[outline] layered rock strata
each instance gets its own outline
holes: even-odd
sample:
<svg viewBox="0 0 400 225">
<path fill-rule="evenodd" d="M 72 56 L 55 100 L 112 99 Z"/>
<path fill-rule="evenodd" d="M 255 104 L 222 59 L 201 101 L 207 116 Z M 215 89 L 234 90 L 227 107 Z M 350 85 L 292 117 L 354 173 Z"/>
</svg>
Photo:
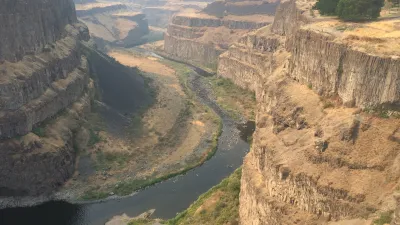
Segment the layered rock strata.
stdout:
<svg viewBox="0 0 400 225">
<path fill-rule="evenodd" d="M 247 9 L 247 2 L 241 2 L 235 5 L 243 8 L 243 14 L 237 13 L 228 14 L 225 9 L 224 16 L 216 16 L 212 9 L 214 4 L 221 4 L 219 3 L 211 3 L 204 11 L 195 13 L 181 13 L 174 16 L 169 25 L 164 38 L 165 41 L 164 46 L 164 51 L 174 57 L 182 59 L 190 59 L 193 63 L 216 69 L 218 56 L 223 52 L 227 50 L 230 44 L 238 40 L 244 34 L 251 30 L 260 28 L 267 25 L 272 21 L 272 17 L 268 15 L 268 11 L 264 11 L 258 15 L 254 15 L 257 11 Z M 268 6 L 274 10 L 276 7 L 272 4 Z"/>
<path fill-rule="evenodd" d="M 371 24 L 339 32 L 332 32 L 351 25 L 336 21 L 322 21 L 309 15 L 311 2 L 287 1 L 282 2 L 276 13 L 274 22 L 271 26 L 260 29 L 245 36 L 231 46 L 228 51 L 219 57 L 218 75 L 232 79 L 237 85 L 256 91 L 258 104 L 256 122 L 257 127 L 253 139 L 252 150 L 244 160 L 240 198 L 240 224 L 370 224 L 373 218 L 377 218 L 382 213 L 395 209 L 393 195 L 400 180 L 398 165 L 400 145 L 398 139 L 400 127 L 399 119 L 391 118 L 383 119 L 347 106 L 356 106 L 360 108 L 381 107 L 388 109 L 399 109 L 399 52 L 394 51 L 398 38 L 391 30 L 396 31 L 397 20 L 384 22 L 387 28 L 382 35 L 364 37 L 363 33 L 379 25 Z"/>
<path fill-rule="evenodd" d="M 0 62 L 6 60 L 11 62 L 15 62 L 21 60 L 23 56 L 39 53 L 43 51 L 47 44 L 51 44 L 59 39 L 65 34 L 64 27 L 68 24 L 77 22 L 73 1 L 67 0 L 62 0 L 46 1 L 38 0 L 26 1 L 18 0 L 12 1 L 2 0 L 0 3 L 2 6 L 0 9 Z"/>
<path fill-rule="evenodd" d="M 400 57 L 381 56 L 358 50 L 336 41 L 334 36 L 325 34 L 321 32 L 310 30 L 306 28 L 301 28 L 294 36 L 292 55 L 289 67 L 291 77 L 305 84 L 312 86 L 315 91 L 324 96 L 333 96 L 338 95 L 345 104 L 351 106 L 372 107 L 383 104 L 392 105 L 400 105 Z"/>
<path fill-rule="evenodd" d="M 73 172 L 74 168 L 75 155 L 72 131 L 78 128 L 78 124 L 84 112 L 90 110 L 91 83 L 86 59 L 81 48 L 81 43 L 89 40 L 89 32 L 85 26 L 77 22 L 74 6 L 72 0 L 45 1 L 41 0 L 29 1 L 16 0 L 12 3 L 0 1 L 1 6 L 0 31 L 0 71 L 1 75 L 0 84 L 0 156 L 0 195 L 35 195 L 49 193 L 68 179 Z M 65 119 L 68 114 L 70 119 Z"/>
</svg>

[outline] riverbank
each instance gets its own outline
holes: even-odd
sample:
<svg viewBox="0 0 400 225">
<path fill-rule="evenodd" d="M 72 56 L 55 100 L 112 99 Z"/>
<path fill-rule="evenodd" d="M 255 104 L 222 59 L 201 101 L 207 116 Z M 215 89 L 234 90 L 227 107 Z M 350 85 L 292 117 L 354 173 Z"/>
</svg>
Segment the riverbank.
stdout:
<svg viewBox="0 0 400 225">
<path fill-rule="evenodd" d="M 182 224 L 203 225 L 232 224 L 238 224 L 239 210 L 239 199 L 241 172 L 241 168 L 239 168 L 228 177 L 202 195 L 185 210 L 176 215 L 174 218 L 168 220 L 152 219 L 150 217 L 154 210 L 144 213 L 137 217 L 133 218 L 129 218 L 126 214 L 114 217 L 105 225 L 150 225 L 159 224 L 178 225 Z"/>
</svg>

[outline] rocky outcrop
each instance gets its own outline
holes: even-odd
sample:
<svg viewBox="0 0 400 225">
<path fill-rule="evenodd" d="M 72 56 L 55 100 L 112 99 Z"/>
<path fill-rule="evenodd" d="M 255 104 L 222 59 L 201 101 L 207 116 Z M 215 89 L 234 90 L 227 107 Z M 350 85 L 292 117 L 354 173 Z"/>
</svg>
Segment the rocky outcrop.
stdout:
<svg viewBox="0 0 400 225">
<path fill-rule="evenodd" d="M 27 57 L 20 61 L 15 63 L 5 62 L 0 67 L 3 72 L 3 80 L 0 85 L 1 89 L 0 94 L 1 104 L 0 127 L 0 137 L 4 139 L 20 135 L 24 135 L 31 131 L 32 127 L 37 124 L 54 115 L 59 111 L 74 102 L 82 93 L 88 82 L 86 61 L 79 49 L 79 41 L 83 38 L 87 41 L 87 30 L 84 34 L 80 33 L 80 28 L 84 31 L 85 28 L 77 24 L 76 27 L 69 25 L 65 29 L 69 34 L 65 38 L 55 42 L 51 48 L 47 52 Z"/>
<path fill-rule="evenodd" d="M 170 54 L 179 58 L 187 59 L 207 66 L 213 68 L 215 67 L 218 56 L 223 50 L 216 49 L 213 43 L 205 43 L 197 42 L 187 39 L 182 39 L 169 35 L 167 32 L 164 36 L 165 45 L 164 46 L 164 51 Z"/>
<path fill-rule="evenodd" d="M 231 29 L 257 29 L 262 27 L 268 24 L 268 22 L 243 21 L 230 19 L 221 19 L 213 17 L 208 17 L 202 18 L 183 16 L 178 15 L 173 17 L 172 21 L 172 25 L 177 25 L 189 27 L 191 28 L 196 27 L 217 27 L 224 26 Z"/>
<path fill-rule="evenodd" d="M 33 133 L 16 138 L 5 140 L 0 143 L 1 154 L 0 165 L 0 177 L 2 181 L 0 185 L 0 196 L 15 196 L 38 195 L 45 195 L 50 194 L 65 183 L 73 174 L 75 170 L 76 148 L 76 131 L 80 128 L 82 119 L 90 110 L 90 103 L 94 96 L 93 84 L 89 83 L 87 87 L 87 92 L 70 106 L 64 109 L 63 114 L 58 114 L 50 121 L 40 127 L 44 136 L 38 136 Z"/>
<path fill-rule="evenodd" d="M 70 0 L 56 0 L 52 1 L 34 0 L 29 1 L 19 0 L 10 1 L 6 0 L 1 0 L 0 5 L 3 5 L 0 9 L 0 62 L 6 60 L 11 62 L 15 62 L 21 60 L 23 56 L 35 54 L 45 51 L 46 45 L 50 44 L 60 39 L 65 35 L 64 28 L 67 24 L 71 24 L 77 22 L 74 7 L 74 3 Z"/>
<path fill-rule="evenodd" d="M 241 87 L 256 91 L 257 87 L 264 78 L 264 74 L 271 74 L 277 67 L 274 54 L 280 44 L 281 38 L 277 35 L 271 34 L 270 26 L 262 29 L 264 33 L 266 30 L 267 34 L 260 35 L 255 32 L 245 36 L 240 39 L 229 48 L 229 50 L 224 53 L 219 57 L 218 74 L 220 76 L 231 79 L 235 84 Z"/>
<path fill-rule="evenodd" d="M 228 49 L 229 45 L 240 38 L 244 34 L 251 30 L 260 28 L 267 25 L 273 20 L 271 16 L 265 15 L 237 16 L 230 15 L 226 13 L 224 16 L 220 17 L 202 12 L 189 14 L 185 13 L 176 15 L 173 17 L 165 35 L 164 50 L 173 57 L 184 59 L 189 59 L 194 63 L 199 64 L 214 69 L 216 68 L 218 57 L 222 52 Z M 219 4 L 219 2 L 210 4 L 207 8 L 211 10 L 213 4 Z"/>
<path fill-rule="evenodd" d="M 90 108 L 91 90 L 93 86 L 90 81 L 87 60 L 82 51 L 82 43 L 89 40 L 89 32 L 83 24 L 78 23 L 72 0 L 42 1 L 44 0 L 24 1 L 17 0 L 12 2 L 2 2 L 0 12 L 0 72 L 1 76 L 0 87 L 0 165 L 0 195 L 37 195 L 49 193 L 61 185 L 70 177 L 74 170 L 75 155 L 73 130 L 79 128 L 79 122 L 83 116 Z"/>
<path fill-rule="evenodd" d="M 290 54 L 288 75 L 303 84 L 310 86 L 320 95 L 327 97 L 333 97 L 338 96 L 343 103 L 348 106 L 357 106 L 363 108 L 370 108 L 389 105 L 396 108 L 400 103 L 400 59 L 395 56 L 387 56 L 372 54 L 351 46 L 327 30 L 316 30 L 312 25 L 304 26 L 308 23 L 312 23 L 312 18 L 305 15 L 304 10 L 293 1 L 287 1 L 281 3 L 277 10 L 275 19 L 270 29 L 270 33 L 256 35 L 256 37 L 266 39 L 270 38 L 277 39 L 277 34 L 284 38 L 282 45 Z M 245 46 L 238 42 L 233 45 L 230 51 L 221 56 L 219 68 L 219 75 L 232 78 L 239 75 L 240 79 L 232 79 L 238 84 L 256 80 L 251 70 L 247 76 L 241 72 L 244 68 L 249 68 L 248 64 L 241 69 L 229 70 L 234 64 L 233 58 L 239 58 L 238 63 L 250 63 L 258 66 L 266 63 L 257 63 L 256 56 L 250 56 L 242 61 Z M 259 51 L 250 45 L 249 52 L 254 53 Z M 266 45 L 265 48 L 275 50 Z M 251 39 L 253 37 L 249 36 L 245 38 Z M 243 50 L 238 52 L 238 47 Z M 266 69 L 260 68 L 260 72 Z M 257 76 L 262 76 L 263 72 Z"/>
<path fill-rule="evenodd" d="M 321 95 L 326 96 L 333 96 L 338 95 L 345 104 L 350 106 L 373 107 L 380 105 L 400 105 L 400 58 L 388 56 L 377 56 L 361 51 L 353 49 L 347 45 L 335 42 L 333 36 L 306 29 L 300 29 L 294 36 L 292 55 L 289 66 L 290 70 L 288 74 L 293 78 L 304 84 L 312 86 L 315 91 Z"/>
<path fill-rule="evenodd" d="M 218 74 L 230 79 L 238 85 L 256 91 L 257 103 L 256 131 L 253 137 L 252 149 L 244 161 L 240 197 L 240 224 L 356 224 L 368 224 L 382 212 L 394 209 L 392 204 L 388 204 L 399 181 L 398 163 L 400 146 L 397 137 L 399 133 L 399 119 L 393 118 L 383 119 L 346 106 L 356 106 L 360 108 L 386 107 L 386 109 L 399 109 L 399 57 L 363 48 L 364 41 L 370 46 L 379 42 L 381 50 L 391 40 L 377 37 L 354 37 L 358 32 L 349 34 L 330 31 L 343 24 L 336 24 L 330 29 L 332 21 L 313 25 L 318 20 L 308 15 L 311 3 L 304 1 L 285 1 L 278 7 L 274 22 L 271 26 L 260 29 L 241 38 L 219 57 Z M 370 218 L 369 223 L 365 222 L 359 218 Z"/>
</svg>

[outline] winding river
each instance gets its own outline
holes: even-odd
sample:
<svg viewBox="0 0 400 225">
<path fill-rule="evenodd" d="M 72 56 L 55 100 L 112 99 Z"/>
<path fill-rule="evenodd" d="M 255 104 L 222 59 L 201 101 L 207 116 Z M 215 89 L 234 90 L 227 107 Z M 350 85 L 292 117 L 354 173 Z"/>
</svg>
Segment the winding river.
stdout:
<svg viewBox="0 0 400 225">
<path fill-rule="evenodd" d="M 170 179 L 142 190 L 131 196 L 119 199 L 114 199 L 95 203 L 73 204 L 62 201 L 52 201 L 39 205 L 31 207 L 12 208 L 0 210 L 0 225 L 25 225 L 29 224 L 40 225 L 102 225 L 115 215 L 120 215 L 125 213 L 129 216 L 136 216 L 150 209 L 156 209 L 152 217 L 168 219 L 173 217 L 178 213 L 185 209 L 202 194 L 217 184 L 224 178 L 231 174 L 235 169 L 241 166 L 244 156 L 249 150 L 249 144 L 245 142 L 245 137 L 251 135 L 252 129 L 240 129 L 237 125 L 216 103 L 210 95 L 210 89 L 202 76 L 197 73 L 198 69 L 194 68 L 189 80 L 190 87 L 197 95 L 201 101 L 211 107 L 221 118 L 223 122 L 223 131 L 218 143 L 218 149 L 215 156 L 201 166 L 194 169 L 185 174 Z"/>
</svg>

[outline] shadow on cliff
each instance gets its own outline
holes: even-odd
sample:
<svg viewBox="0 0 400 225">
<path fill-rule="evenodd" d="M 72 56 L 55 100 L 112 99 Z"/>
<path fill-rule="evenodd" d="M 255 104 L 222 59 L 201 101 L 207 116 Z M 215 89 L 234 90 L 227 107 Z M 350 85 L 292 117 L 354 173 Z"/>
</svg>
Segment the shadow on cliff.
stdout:
<svg viewBox="0 0 400 225">
<path fill-rule="evenodd" d="M 123 135 L 123 127 L 129 126 L 134 115 L 138 114 L 153 103 L 154 99 L 154 93 L 149 86 L 149 81 L 144 79 L 137 68 L 133 68 L 124 66 L 119 63 L 114 59 L 103 53 L 96 50 L 90 49 L 88 56 L 91 75 L 96 84 L 96 93 L 94 105 L 94 111 L 100 114 L 103 118 L 110 133 L 118 135 Z"/>
</svg>

